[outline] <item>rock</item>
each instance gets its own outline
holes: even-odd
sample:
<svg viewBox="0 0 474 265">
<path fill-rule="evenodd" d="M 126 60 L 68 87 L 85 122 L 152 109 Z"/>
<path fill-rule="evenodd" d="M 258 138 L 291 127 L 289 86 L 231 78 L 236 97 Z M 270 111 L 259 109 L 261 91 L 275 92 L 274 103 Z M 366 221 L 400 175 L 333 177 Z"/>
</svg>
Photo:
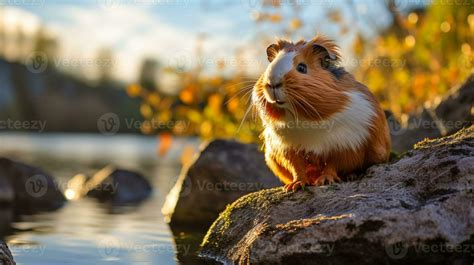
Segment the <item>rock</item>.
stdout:
<svg viewBox="0 0 474 265">
<path fill-rule="evenodd" d="M 426 138 L 434 138 L 452 134 L 464 127 L 472 125 L 474 120 L 473 101 L 474 103 L 474 75 L 471 75 L 462 86 L 454 89 L 437 104 L 430 102 L 418 112 L 412 113 L 409 117 L 407 124 L 402 127 L 390 112 L 386 112 L 387 120 L 391 131 L 392 141 L 392 149 L 397 152 L 402 153 L 412 148 L 414 144 Z"/>
<path fill-rule="evenodd" d="M 14 265 L 16 264 L 13 259 L 13 257 L 6 243 L 1 240 L 0 241 L 0 265 Z"/>
<path fill-rule="evenodd" d="M 434 108 L 434 113 L 437 118 L 442 121 L 441 125 L 442 127 L 441 131 L 443 135 L 449 135 L 458 131 L 459 129 L 473 124 L 474 120 L 474 74 L 472 74 L 459 89 L 455 89 L 452 93 L 443 98 L 439 105 Z"/>
<path fill-rule="evenodd" d="M 7 206 L 3 205 L 0 208 L 0 239 L 12 233 L 12 229 L 11 225 L 15 220 L 15 214 L 14 210 L 11 206 Z"/>
<path fill-rule="evenodd" d="M 409 117 L 407 126 L 403 127 L 399 125 L 393 116 L 388 116 L 387 120 L 389 124 L 391 134 L 392 144 L 392 148 L 395 152 L 402 153 L 407 151 L 414 147 L 413 145 L 422 140 L 426 138 L 436 138 L 441 136 L 441 133 L 437 126 L 435 121 L 430 113 L 428 109 L 423 108 L 421 112 L 413 114 Z"/>
<path fill-rule="evenodd" d="M 474 125 L 451 136 L 421 142 L 399 160 L 370 167 L 363 174 L 360 180 L 327 186 L 313 187 L 293 193 L 285 193 L 282 188 L 269 189 L 246 195 L 230 205 L 212 225 L 202 243 L 201 257 L 229 264 L 355 264 L 440 264 L 471 264 L 473 259 L 474 231 Z"/>
<path fill-rule="evenodd" d="M 0 177 L 0 205 L 13 203 L 15 196 L 13 188 L 8 178 L 6 177 Z"/>
<path fill-rule="evenodd" d="M 1 202 L 13 205 L 17 213 L 25 213 L 46 210 L 53 210 L 61 207 L 64 203 L 65 199 L 57 184 L 51 176 L 40 169 L 18 162 L 13 161 L 6 158 L 0 158 L 0 200 Z"/>
<path fill-rule="evenodd" d="M 235 141 L 215 140 L 202 147 L 199 155 L 191 166 L 184 169 L 173 189 L 169 193 L 162 211 L 172 226 L 181 225 L 186 226 L 201 227 L 206 231 L 209 226 L 225 208 L 227 204 L 246 194 L 267 188 L 275 187 L 281 185 L 280 181 L 272 174 L 265 164 L 263 153 L 259 152 L 257 145 L 251 144 L 242 144 Z"/>
<path fill-rule="evenodd" d="M 109 202 L 114 205 L 134 204 L 141 202 L 149 197 L 152 193 L 152 188 L 149 182 L 139 173 L 121 169 L 117 169 L 112 166 L 107 166 L 85 182 L 81 192 L 89 197 L 97 198 L 100 201 L 105 202 Z"/>
</svg>

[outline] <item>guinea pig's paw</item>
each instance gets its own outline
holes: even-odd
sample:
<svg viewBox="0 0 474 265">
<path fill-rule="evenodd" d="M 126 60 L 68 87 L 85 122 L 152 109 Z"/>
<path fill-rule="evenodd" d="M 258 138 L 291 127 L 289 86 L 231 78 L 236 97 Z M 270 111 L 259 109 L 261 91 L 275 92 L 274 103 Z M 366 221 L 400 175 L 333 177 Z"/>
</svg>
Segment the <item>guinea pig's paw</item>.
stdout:
<svg viewBox="0 0 474 265">
<path fill-rule="evenodd" d="M 316 179 L 315 185 L 318 186 L 322 186 L 326 184 L 329 185 L 333 184 L 337 182 L 339 183 L 343 181 L 336 175 L 328 174 L 323 174 Z"/>
<path fill-rule="evenodd" d="M 300 180 L 299 180 L 286 184 L 284 187 L 285 191 L 288 192 L 292 191 L 294 192 L 300 189 L 304 190 L 306 186 L 310 185 L 309 184 L 308 182 Z"/>
</svg>

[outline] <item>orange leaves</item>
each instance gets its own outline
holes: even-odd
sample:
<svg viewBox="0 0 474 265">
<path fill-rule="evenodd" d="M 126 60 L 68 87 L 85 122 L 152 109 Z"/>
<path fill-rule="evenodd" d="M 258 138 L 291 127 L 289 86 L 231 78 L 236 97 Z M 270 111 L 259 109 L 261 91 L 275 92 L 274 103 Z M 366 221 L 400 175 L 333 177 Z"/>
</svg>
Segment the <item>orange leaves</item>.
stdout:
<svg viewBox="0 0 474 265">
<path fill-rule="evenodd" d="M 404 113 L 414 110 L 425 102 L 435 100 L 445 93 L 450 88 L 462 82 L 472 71 L 472 53 L 471 48 L 474 19 L 474 15 L 464 9 L 459 9 L 454 6 L 434 4 L 427 7 L 426 11 L 417 13 L 413 12 L 408 14 L 405 18 L 408 26 L 408 32 L 401 33 L 397 27 L 393 26 L 377 38 L 373 46 L 364 45 L 362 50 L 358 47 L 357 51 L 364 50 L 363 56 L 372 62 L 381 59 L 383 63 L 370 63 L 368 67 L 358 67 L 356 75 L 361 78 L 376 94 L 382 100 L 382 104 L 391 108 L 397 116 L 402 117 Z M 470 8 L 474 8 L 474 3 L 470 3 Z"/>
<path fill-rule="evenodd" d="M 173 138 L 171 134 L 167 132 L 166 132 L 159 134 L 158 139 L 159 143 L 157 153 L 158 151 L 158 155 L 162 156 L 166 155 L 166 154 L 170 148 L 171 147 Z"/>
<path fill-rule="evenodd" d="M 290 28 L 293 30 L 297 30 L 301 28 L 303 24 L 302 20 L 298 18 L 295 18 L 291 20 L 290 24 Z"/>
<path fill-rule="evenodd" d="M 232 98 L 227 102 L 227 110 L 231 113 L 236 113 L 238 110 L 240 106 L 240 99 L 236 97 Z"/>
<path fill-rule="evenodd" d="M 212 94 L 208 99 L 208 106 L 211 110 L 212 112 L 216 114 L 220 114 L 221 112 L 221 108 L 223 99 L 222 96 L 216 93 L 217 94 Z"/>
<path fill-rule="evenodd" d="M 151 93 L 146 96 L 146 101 L 152 106 L 156 108 L 159 108 L 161 99 L 160 100 L 160 96 L 156 93 Z"/>
<path fill-rule="evenodd" d="M 281 14 L 271 14 L 268 16 L 268 20 L 274 23 L 277 23 L 281 21 L 282 19 Z"/>
<path fill-rule="evenodd" d="M 329 20 L 335 23 L 341 23 L 342 21 L 342 17 L 341 13 L 337 10 L 333 10 L 329 12 L 328 15 Z"/>
<path fill-rule="evenodd" d="M 193 145 L 187 145 L 184 149 L 181 156 L 181 163 L 183 166 L 188 165 L 192 162 L 192 159 L 196 151 Z"/>
<path fill-rule="evenodd" d="M 180 100 L 187 104 L 191 104 L 193 103 L 195 99 L 195 95 L 197 94 L 197 86 L 190 84 L 180 92 L 179 96 Z"/>
<path fill-rule="evenodd" d="M 147 103 L 142 103 L 140 107 L 140 111 L 141 115 L 145 118 L 148 119 L 152 117 L 154 112 L 150 105 L 146 104 Z"/>
<path fill-rule="evenodd" d="M 136 97 L 141 95 L 141 93 L 142 89 L 141 89 L 140 85 L 136 84 L 132 84 L 128 86 L 126 91 L 127 91 L 128 96 L 132 97 Z"/>
</svg>

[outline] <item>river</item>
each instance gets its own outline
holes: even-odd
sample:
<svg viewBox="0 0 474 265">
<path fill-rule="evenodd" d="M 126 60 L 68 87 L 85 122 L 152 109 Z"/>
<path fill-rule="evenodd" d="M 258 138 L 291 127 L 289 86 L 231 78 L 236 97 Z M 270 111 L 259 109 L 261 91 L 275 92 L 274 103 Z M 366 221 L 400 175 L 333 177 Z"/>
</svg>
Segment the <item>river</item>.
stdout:
<svg viewBox="0 0 474 265">
<path fill-rule="evenodd" d="M 91 174 L 109 164 L 114 164 L 122 168 L 139 171 L 148 178 L 154 189 L 152 197 L 137 206 L 115 207 L 88 198 L 66 202 L 64 207 L 56 211 L 22 216 L 2 214 L 4 220 L 0 221 L 2 233 L 1 237 L 8 243 L 17 264 L 161 264 L 166 265 L 177 264 L 177 250 L 185 254 L 192 255 L 196 246 L 190 243 L 175 245 L 172 234 L 161 213 L 161 208 L 168 192 L 174 184 L 179 174 L 181 166 L 180 161 L 182 149 L 191 147 L 195 149 L 199 144 L 198 139 L 176 138 L 165 156 L 161 157 L 156 153 L 157 138 L 137 135 L 124 135 L 106 136 L 91 134 L 36 134 L 0 133 L 0 155 L 42 168 L 56 178 L 60 188 L 65 189 L 67 180 L 78 173 Z M 182 233 L 180 237 L 189 237 L 191 242 L 194 236 Z"/>
</svg>

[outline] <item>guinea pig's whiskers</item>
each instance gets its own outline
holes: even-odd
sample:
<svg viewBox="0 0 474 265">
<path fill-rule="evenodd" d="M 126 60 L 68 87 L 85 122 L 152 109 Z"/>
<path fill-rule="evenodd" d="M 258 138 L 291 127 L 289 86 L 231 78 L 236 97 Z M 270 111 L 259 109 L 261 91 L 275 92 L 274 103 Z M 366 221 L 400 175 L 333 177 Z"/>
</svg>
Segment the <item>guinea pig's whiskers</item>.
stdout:
<svg viewBox="0 0 474 265">
<path fill-rule="evenodd" d="M 291 113 L 297 124 L 298 124 L 299 120 L 298 118 L 298 114 L 296 110 L 296 108 L 294 104 L 293 100 L 289 99 L 288 102 L 290 106 L 289 112 Z"/>
<path fill-rule="evenodd" d="M 243 88 L 234 95 L 227 100 L 224 104 L 225 105 L 226 105 L 231 101 L 237 97 L 243 94 L 242 98 L 246 97 L 247 96 L 252 92 L 253 86 L 252 84 L 252 86 L 248 86 Z"/>
<path fill-rule="evenodd" d="M 314 116 L 314 114 L 321 120 L 323 120 L 322 117 L 316 109 L 316 108 L 311 105 L 308 101 L 308 100 L 301 96 L 295 93 L 290 94 L 296 99 L 296 101 L 301 108 L 305 111 L 306 114 L 310 117 Z M 309 111 L 308 109 L 309 107 Z"/>
<path fill-rule="evenodd" d="M 254 91 L 253 90 L 247 91 L 246 95 L 250 95 L 247 100 L 245 104 L 249 104 L 248 108 L 247 108 L 240 124 L 238 128 L 237 133 L 240 132 L 241 129 L 248 116 L 249 112 L 252 111 L 253 120 L 256 121 L 257 117 L 256 112 L 257 110 L 254 105 L 250 102 L 252 98 L 251 93 L 249 93 Z M 264 100 L 264 94 L 257 96 L 257 101 L 262 102 L 265 104 L 266 104 L 266 100 Z"/>
<path fill-rule="evenodd" d="M 238 128 L 237 133 L 241 131 L 239 130 L 243 127 L 242 126 L 244 123 L 249 113 L 253 106 L 251 105 L 250 104 L 246 111 Z"/>
</svg>

